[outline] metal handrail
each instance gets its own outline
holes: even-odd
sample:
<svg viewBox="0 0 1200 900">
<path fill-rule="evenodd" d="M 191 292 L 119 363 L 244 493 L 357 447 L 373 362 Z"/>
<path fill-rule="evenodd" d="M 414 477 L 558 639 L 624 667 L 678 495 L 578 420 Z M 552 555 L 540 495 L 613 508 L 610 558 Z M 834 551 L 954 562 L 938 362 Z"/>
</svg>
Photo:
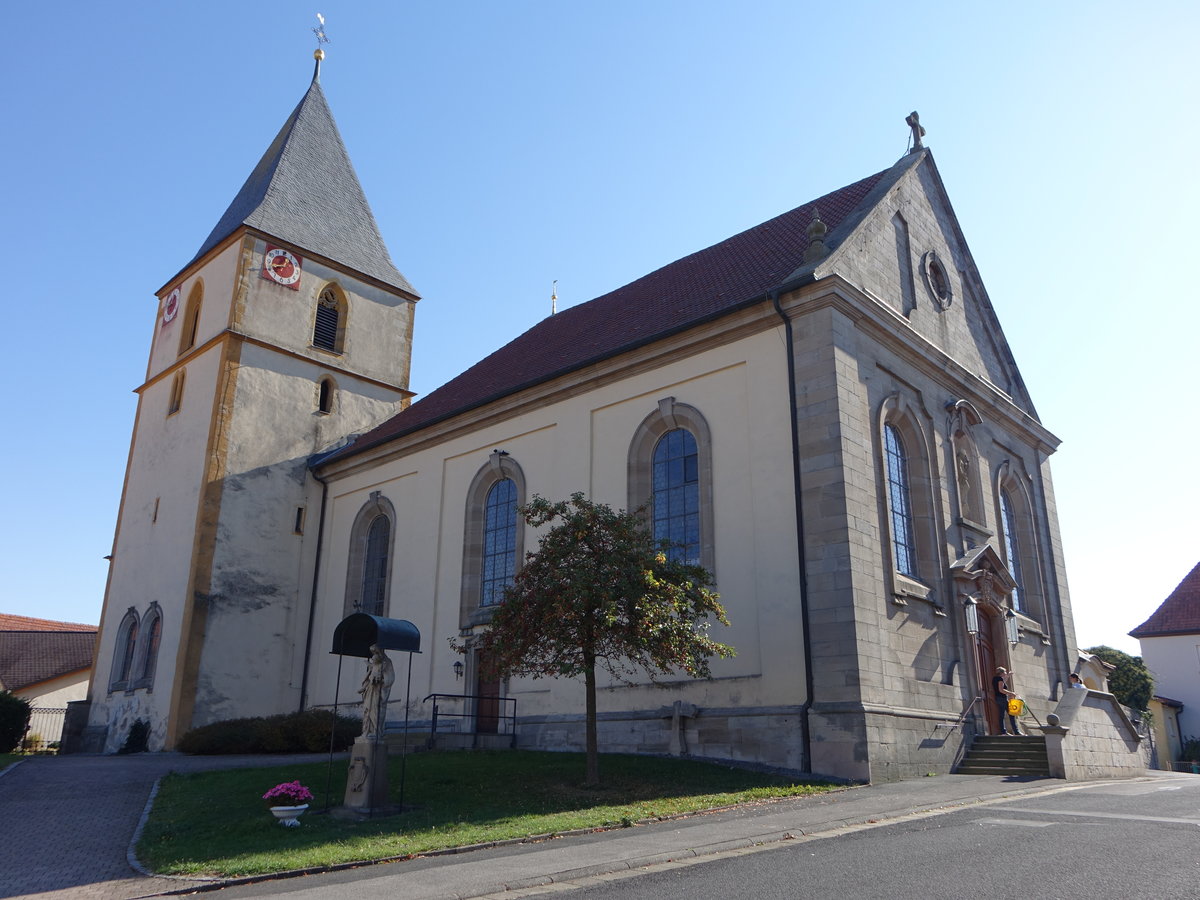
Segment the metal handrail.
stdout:
<svg viewBox="0 0 1200 900">
<path fill-rule="evenodd" d="M 439 717 L 450 719 L 475 719 L 478 714 L 478 701 L 483 700 L 496 701 L 504 704 L 510 711 L 505 715 L 498 710 L 496 716 L 498 722 L 503 721 L 509 722 L 510 748 L 516 748 L 516 698 L 493 695 L 433 693 L 422 699 L 423 703 L 433 700 L 433 711 L 431 727 L 431 741 L 436 741 Z M 442 711 L 439 705 L 439 700 L 460 702 L 464 711 L 456 713 Z M 473 728 L 470 733 L 479 734 Z M 470 701 L 476 701 L 473 705 Z"/>
</svg>

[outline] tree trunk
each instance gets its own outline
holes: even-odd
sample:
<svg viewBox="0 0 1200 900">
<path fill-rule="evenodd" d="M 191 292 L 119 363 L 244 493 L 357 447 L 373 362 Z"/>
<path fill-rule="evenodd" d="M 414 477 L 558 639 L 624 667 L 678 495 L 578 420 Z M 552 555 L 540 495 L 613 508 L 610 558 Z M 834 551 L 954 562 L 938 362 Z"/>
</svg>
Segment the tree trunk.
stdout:
<svg viewBox="0 0 1200 900">
<path fill-rule="evenodd" d="M 598 760 L 596 685 L 595 658 L 585 654 L 585 665 L 586 723 L 585 727 L 586 735 L 586 785 L 591 786 L 599 786 L 600 782 Z"/>
</svg>

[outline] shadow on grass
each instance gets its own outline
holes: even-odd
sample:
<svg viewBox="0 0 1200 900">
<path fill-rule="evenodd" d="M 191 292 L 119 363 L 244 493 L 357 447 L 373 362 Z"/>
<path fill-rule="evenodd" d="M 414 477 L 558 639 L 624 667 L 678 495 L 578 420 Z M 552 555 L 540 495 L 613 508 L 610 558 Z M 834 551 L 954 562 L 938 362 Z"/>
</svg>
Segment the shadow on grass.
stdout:
<svg viewBox="0 0 1200 900">
<path fill-rule="evenodd" d="M 602 787 L 583 788 L 583 754 L 515 751 L 462 751 L 408 756 L 403 814 L 357 823 L 313 812 L 324 807 L 325 763 L 172 775 L 165 778 L 138 847 L 141 861 L 156 871 L 172 874 L 253 874 L 407 855 L 438 849 L 586 828 L 605 827 L 754 800 L 807 794 L 829 789 L 834 785 L 798 782 L 766 774 L 686 760 L 614 755 L 601 757 Z M 317 796 L 300 828 L 284 829 L 270 816 L 260 795 L 277 783 L 299 779 Z M 346 781 L 346 760 L 334 762 L 330 796 L 332 805 L 339 806 Z M 390 760 L 391 800 L 399 798 L 400 758 Z"/>
</svg>

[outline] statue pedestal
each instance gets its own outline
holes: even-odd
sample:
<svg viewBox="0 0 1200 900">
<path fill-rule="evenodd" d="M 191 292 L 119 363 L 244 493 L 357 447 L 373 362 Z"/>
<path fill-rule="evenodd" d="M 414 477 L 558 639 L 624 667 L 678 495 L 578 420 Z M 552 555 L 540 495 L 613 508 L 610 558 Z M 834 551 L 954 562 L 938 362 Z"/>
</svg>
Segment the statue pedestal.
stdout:
<svg viewBox="0 0 1200 900">
<path fill-rule="evenodd" d="M 390 803 L 387 764 L 389 747 L 382 741 L 360 736 L 355 741 L 350 754 L 350 763 L 343 805 L 335 814 L 361 817 L 369 817 L 395 814 L 399 809 Z"/>
</svg>

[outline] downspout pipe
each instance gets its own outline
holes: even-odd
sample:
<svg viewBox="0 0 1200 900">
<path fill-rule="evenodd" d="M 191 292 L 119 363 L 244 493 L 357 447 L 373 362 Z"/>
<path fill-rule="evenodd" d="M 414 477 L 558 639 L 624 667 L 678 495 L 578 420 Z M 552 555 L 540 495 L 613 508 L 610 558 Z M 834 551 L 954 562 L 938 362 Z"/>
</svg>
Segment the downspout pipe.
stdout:
<svg viewBox="0 0 1200 900">
<path fill-rule="evenodd" d="M 804 657 L 805 700 L 801 707 L 801 739 L 806 770 L 812 772 L 811 736 L 808 716 L 813 702 L 814 686 L 811 633 L 808 606 L 808 587 L 801 473 L 801 463 L 794 349 L 793 323 L 783 310 L 779 299 L 783 287 L 770 292 L 771 302 L 784 324 L 787 361 L 789 408 L 790 418 L 797 543 L 798 547 L 798 567 L 801 602 L 802 646 Z"/>
<path fill-rule="evenodd" d="M 307 708 L 309 674 L 317 599 L 328 492 L 328 484 L 310 465 L 309 474 L 322 486 L 315 561 L 310 596 L 309 612 L 302 673 L 302 678 L 299 710 L 302 711 Z"/>
</svg>

